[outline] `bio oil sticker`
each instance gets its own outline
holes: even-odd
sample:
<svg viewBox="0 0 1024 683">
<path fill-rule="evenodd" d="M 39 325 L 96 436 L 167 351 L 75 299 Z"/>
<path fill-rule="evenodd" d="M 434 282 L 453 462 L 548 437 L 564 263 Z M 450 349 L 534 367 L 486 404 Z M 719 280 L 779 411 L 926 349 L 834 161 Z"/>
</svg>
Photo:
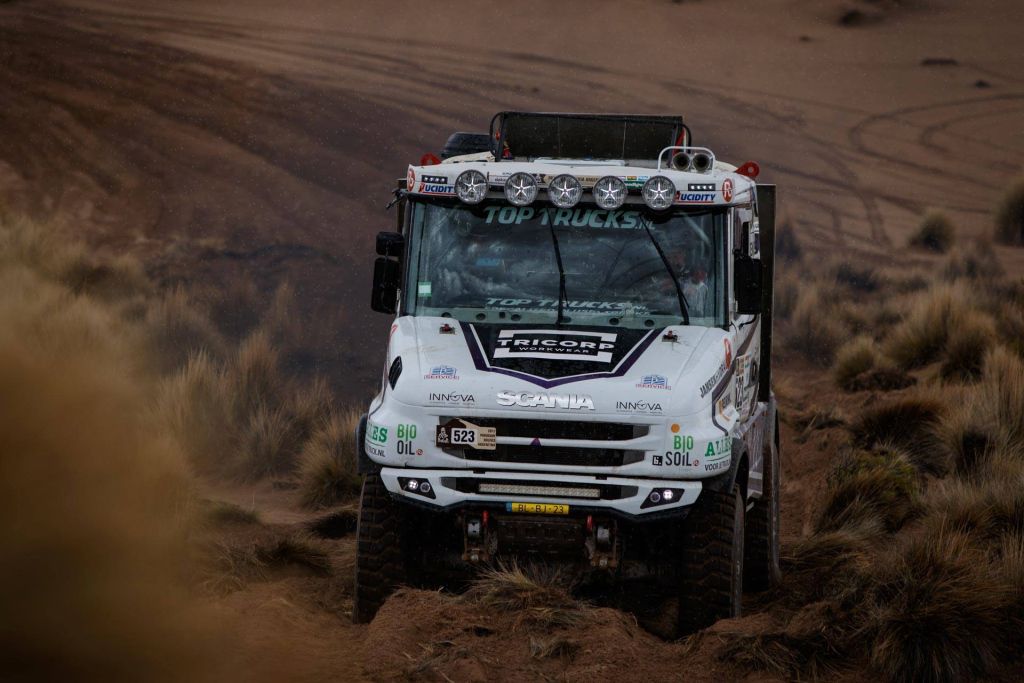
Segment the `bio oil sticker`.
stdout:
<svg viewBox="0 0 1024 683">
<path fill-rule="evenodd" d="M 419 281 L 417 287 L 418 296 L 426 298 L 431 296 L 431 282 L 427 281 L 425 282 Z"/>
</svg>

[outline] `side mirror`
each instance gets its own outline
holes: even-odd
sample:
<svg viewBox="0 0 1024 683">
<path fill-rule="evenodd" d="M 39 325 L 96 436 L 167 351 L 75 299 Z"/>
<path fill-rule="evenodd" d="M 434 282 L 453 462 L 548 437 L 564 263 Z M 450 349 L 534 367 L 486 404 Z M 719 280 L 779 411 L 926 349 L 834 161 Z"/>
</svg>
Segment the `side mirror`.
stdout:
<svg viewBox="0 0 1024 683">
<path fill-rule="evenodd" d="M 393 314 L 397 311 L 397 299 L 401 273 L 401 267 L 399 261 L 379 256 L 375 261 L 371 298 L 371 307 L 374 311 Z"/>
<path fill-rule="evenodd" d="M 404 254 L 405 244 L 405 239 L 402 234 L 393 232 L 379 232 L 376 238 L 376 253 L 380 256 L 396 258 L 401 260 Z"/>
<path fill-rule="evenodd" d="M 762 295 L 762 284 L 761 261 L 739 252 L 734 258 L 734 287 L 738 313 L 757 315 L 761 313 Z"/>
</svg>

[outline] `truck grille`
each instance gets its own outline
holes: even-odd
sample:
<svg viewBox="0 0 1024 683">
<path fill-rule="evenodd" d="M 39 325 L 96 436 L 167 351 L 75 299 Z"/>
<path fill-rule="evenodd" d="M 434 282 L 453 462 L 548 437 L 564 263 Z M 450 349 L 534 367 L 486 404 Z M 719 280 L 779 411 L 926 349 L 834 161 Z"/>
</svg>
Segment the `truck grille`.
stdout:
<svg viewBox="0 0 1024 683">
<path fill-rule="evenodd" d="M 462 451 L 463 457 L 482 461 L 527 464 L 548 464 L 584 467 L 615 467 L 642 461 L 644 457 L 643 451 L 621 449 L 556 447 L 498 444 L 494 450 Z"/>
<path fill-rule="evenodd" d="M 621 441 L 647 436 L 650 430 L 649 425 L 636 425 L 625 423 L 601 422 L 583 422 L 528 419 L 445 416 L 439 419 L 443 423 L 455 418 L 462 419 L 483 427 L 494 427 L 499 436 L 505 436 L 547 439 L 557 438 L 562 439 Z"/>
</svg>

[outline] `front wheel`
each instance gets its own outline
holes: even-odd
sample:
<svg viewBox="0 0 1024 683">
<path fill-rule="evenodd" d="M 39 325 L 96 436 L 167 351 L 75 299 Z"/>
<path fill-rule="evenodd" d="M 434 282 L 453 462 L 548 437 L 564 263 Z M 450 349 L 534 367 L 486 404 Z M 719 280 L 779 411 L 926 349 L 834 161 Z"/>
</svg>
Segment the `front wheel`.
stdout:
<svg viewBox="0 0 1024 683">
<path fill-rule="evenodd" d="M 357 527 L 357 544 L 353 615 L 354 623 L 367 623 L 372 620 L 383 603 L 396 587 L 406 580 L 402 536 L 401 511 L 391 498 L 378 474 L 374 473 L 366 475 L 363 483 Z"/>
<path fill-rule="evenodd" d="M 687 519 L 680 566 L 678 617 L 678 635 L 686 635 L 707 627 L 720 619 L 741 616 L 744 568 L 744 507 L 741 488 L 737 483 L 728 491 L 703 491 Z"/>
</svg>

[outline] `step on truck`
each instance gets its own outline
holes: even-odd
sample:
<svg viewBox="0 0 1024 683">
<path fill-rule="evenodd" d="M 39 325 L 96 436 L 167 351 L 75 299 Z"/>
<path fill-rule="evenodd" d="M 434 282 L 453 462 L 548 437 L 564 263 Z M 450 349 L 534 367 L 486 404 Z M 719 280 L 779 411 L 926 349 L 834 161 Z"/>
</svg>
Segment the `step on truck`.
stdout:
<svg viewBox="0 0 1024 683">
<path fill-rule="evenodd" d="M 353 619 L 367 623 L 397 585 L 449 586 L 479 567 L 511 562 L 557 563 L 603 580 L 654 586 L 662 631 L 679 636 L 741 613 L 742 592 L 766 588 L 779 578 L 779 448 L 776 406 L 771 387 L 772 300 L 775 187 L 757 183 L 757 164 L 730 165 L 692 142 L 682 117 L 504 112 L 493 117 L 488 134 L 453 134 L 439 159 L 428 154 L 397 184 L 398 230 L 377 235 L 371 308 L 393 316 L 380 387 L 355 435 L 362 483 Z"/>
</svg>

